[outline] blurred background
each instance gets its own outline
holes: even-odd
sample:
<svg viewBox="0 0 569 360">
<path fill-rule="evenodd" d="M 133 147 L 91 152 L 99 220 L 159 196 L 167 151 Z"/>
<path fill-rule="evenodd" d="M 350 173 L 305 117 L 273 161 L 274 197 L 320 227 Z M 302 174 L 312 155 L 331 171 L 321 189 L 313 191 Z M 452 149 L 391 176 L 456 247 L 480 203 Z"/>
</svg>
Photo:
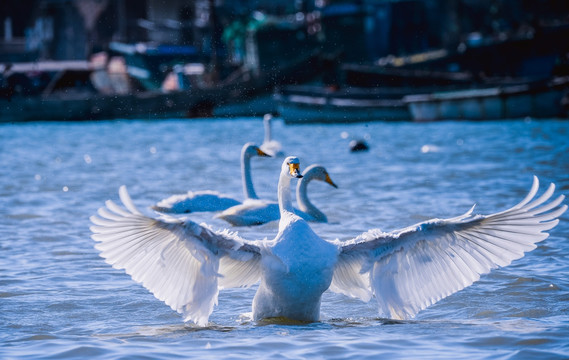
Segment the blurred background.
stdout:
<svg viewBox="0 0 569 360">
<path fill-rule="evenodd" d="M 59 103 L 43 110 L 42 115 L 34 114 L 34 105 L 5 104 L 0 116 L 4 121 L 41 118 L 66 119 L 132 117 L 255 115 L 279 112 L 274 95 L 300 91 L 306 96 L 346 88 L 399 88 L 397 99 L 414 92 L 402 88 L 425 86 L 439 87 L 451 85 L 470 88 L 481 84 L 541 82 L 569 74 L 569 2 L 562 0 L 411 0 L 390 1 L 372 0 L 112 0 L 3 0 L 0 5 L 0 43 L 1 101 L 19 97 L 64 95 L 78 99 L 98 96 L 99 103 L 84 105 L 82 111 L 58 112 Z M 289 89 L 285 86 L 312 84 L 319 88 Z M 138 100 L 140 94 L 147 94 L 143 107 Z M 559 109 L 566 111 L 566 99 Z"/>
</svg>

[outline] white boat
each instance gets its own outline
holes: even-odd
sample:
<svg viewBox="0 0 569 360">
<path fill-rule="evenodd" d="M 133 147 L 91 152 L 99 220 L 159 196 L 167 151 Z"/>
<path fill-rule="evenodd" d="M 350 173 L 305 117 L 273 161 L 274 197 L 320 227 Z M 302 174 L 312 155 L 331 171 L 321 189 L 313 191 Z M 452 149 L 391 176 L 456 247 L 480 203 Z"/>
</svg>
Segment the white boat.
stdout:
<svg viewBox="0 0 569 360">
<path fill-rule="evenodd" d="M 408 106 L 413 120 L 418 122 L 443 120 L 490 120 L 523 118 L 527 117 L 538 118 L 546 118 L 567 117 L 567 110 L 563 104 L 569 93 L 569 77 L 558 77 L 547 81 L 531 82 L 513 85 L 489 87 L 456 91 L 440 92 L 406 96 L 402 99 Z"/>
</svg>

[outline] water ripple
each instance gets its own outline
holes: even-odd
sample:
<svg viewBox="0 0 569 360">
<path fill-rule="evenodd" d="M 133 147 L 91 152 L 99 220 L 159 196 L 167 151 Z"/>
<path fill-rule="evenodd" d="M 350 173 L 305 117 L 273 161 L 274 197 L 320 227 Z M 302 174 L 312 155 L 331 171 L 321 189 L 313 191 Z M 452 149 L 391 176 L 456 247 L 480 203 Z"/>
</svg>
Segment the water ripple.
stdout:
<svg viewBox="0 0 569 360">
<path fill-rule="evenodd" d="M 259 119 L 186 121 L 116 121 L 89 123 L 49 123 L 1 125 L 0 141 L 2 145 L 0 195 L 0 236 L 0 359 L 185 359 L 189 358 L 364 359 L 504 359 L 569 359 L 569 261 L 569 213 L 562 216 L 559 226 L 534 251 L 505 268 L 482 277 L 476 284 L 424 310 L 413 321 L 392 321 L 378 318 L 374 302 L 366 303 L 328 292 L 322 297 L 322 322 L 311 324 L 253 321 L 249 313 L 256 288 L 223 290 L 207 328 L 182 323 L 181 317 L 124 274 L 105 264 L 93 247 L 88 220 L 107 199 L 117 199 L 118 186 L 127 184 L 136 204 L 145 211 L 157 200 L 189 190 L 214 189 L 242 198 L 239 171 L 239 149 L 247 141 L 262 141 L 263 130 Z M 276 121 L 273 132 L 288 153 L 300 156 L 302 164 L 319 163 L 326 166 L 339 189 L 311 184 L 310 199 L 328 215 L 329 224 L 313 224 L 314 231 L 328 239 L 348 240 L 373 227 L 390 231 L 433 217 L 450 217 L 464 212 L 476 203 L 478 213 L 491 213 L 512 205 L 525 194 L 535 173 L 544 183 L 555 182 L 560 192 L 569 192 L 569 121 L 541 121 L 467 122 L 288 126 Z M 260 196 L 274 199 L 280 159 L 252 161 L 254 184 Z M 279 227 L 275 223 L 238 229 L 240 236 L 252 239 L 273 238 Z M 352 154 L 343 133 L 369 139 L 370 152 Z M 207 213 L 191 215 L 191 219 L 220 229 L 227 225 Z"/>
</svg>

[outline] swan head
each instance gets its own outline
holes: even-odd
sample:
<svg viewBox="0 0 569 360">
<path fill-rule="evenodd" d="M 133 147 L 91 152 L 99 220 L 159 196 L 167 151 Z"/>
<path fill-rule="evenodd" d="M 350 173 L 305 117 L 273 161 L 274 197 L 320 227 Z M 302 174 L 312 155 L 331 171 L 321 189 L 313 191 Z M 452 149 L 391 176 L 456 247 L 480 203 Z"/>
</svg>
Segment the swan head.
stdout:
<svg viewBox="0 0 569 360">
<path fill-rule="evenodd" d="M 247 143 L 243 146 L 242 151 L 243 155 L 249 157 L 257 156 L 266 157 L 270 157 L 270 155 L 261 150 L 258 146 L 253 143 Z"/>
<path fill-rule="evenodd" d="M 287 174 L 291 177 L 294 178 L 302 178 L 303 176 L 300 172 L 300 162 L 298 158 L 294 156 L 288 156 L 283 162 L 282 169 L 282 173 Z"/>
<path fill-rule="evenodd" d="M 320 165 L 314 164 L 304 169 L 303 176 L 308 180 L 317 180 L 325 182 L 334 187 L 339 188 L 332 180 L 329 174 L 325 168 Z"/>
</svg>

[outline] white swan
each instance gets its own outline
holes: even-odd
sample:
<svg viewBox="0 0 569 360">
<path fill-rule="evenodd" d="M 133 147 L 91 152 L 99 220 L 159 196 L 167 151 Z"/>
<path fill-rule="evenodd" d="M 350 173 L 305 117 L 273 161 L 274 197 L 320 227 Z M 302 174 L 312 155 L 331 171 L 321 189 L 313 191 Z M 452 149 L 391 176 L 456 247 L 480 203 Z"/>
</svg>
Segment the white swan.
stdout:
<svg viewBox="0 0 569 360">
<path fill-rule="evenodd" d="M 279 203 L 273 201 L 261 199 L 248 199 L 241 204 L 228 208 L 215 216 L 235 226 L 247 226 L 260 225 L 269 222 L 278 220 L 280 218 Z M 319 165 L 311 165 L 303 172 L 302 177 L 298 183 L 296 193 L 298 205 L 300 209 L 294 209 L 295 213 L 307 221 L 320 222 L 327 222 L 327 216 L 309 201 L 307 194 L 307 186 L 310 181 L 315 180 L 323 181 L 337 188 L 324 167 Z"/>
<path fill-rule="evenodd" d="M 215 191 L 206 190 L 202 191 L 189 191 L 185 194 L 171 196 L 159 202 L 151 208 L 157 211 L 164 213 L 175 213 L 180 214 L 184 213 L 214 211 L 221 211 L 234 206 L 241 204 L 241 202 L 229 196 Z M 243 192 L 245 199 L 251 198 L 256 200 L 257 196 L 252 183 L 250 165 L 250 159 L 254 156 L 271 156 L 264 152 L 258 147 L 252 143 L 248 143 L 243 146 L 241 153 L 241 168 L 243 188 Z"/>
<path fill-rule="evenodd" d="M 538 181 L 536 177 L 529 193 L 523 201 L 508 210 L 485 216 L 472 216 L 472 209 L 465 214 L 451 219 L 435 219 L 389 233 L 374 229 L 346 242 L 323 240 L 312 231 L 308 223 L 293 213 L 290 192 L 291 179 L 299 176 L 298 158 L 289 157 L 284 160 L 278 186 L 278 195 L 281 214 L 278 233 L 273 240 L 248 241 L 226 231 L 215 231 L 187 220 L 150 218 L 137 211 L 124 186 L 118 191 L 126 210 L 110 201 L 91 218 L 93 237 L 101 256 L 116 269 L 123 269 L 161 300 L 184 315 L 184 319 L 205 326 L 217 300 L 219 289 L 248 286 L 260 281 L 253 303 L 253 319 L 281 317 L 302 321 L 318 321 L 322 293 L 328 289 L 367 301 L 375 295 L 380 316 L 397 319 L 406 319 L 443 298 L 470 285 L 493 268 L 507 265 L 536 247 L 535 243 L 549 237 L 547 232 L 558 224 L 558 218 L 567 208 L 562 195 L 549 202 L 556 186 L 552 184 L 537 200 Z"/>
<path fill-rule="evenodd" d="M 271 156 L 276 157 L 284 156 L 281 143 L 279 141 L 272 139 L 272 114 L 265 114 L 263 118 L 264 132 L 264 140 L 260 147 L 262 151 L 263 151 Z"/>
</svg>

